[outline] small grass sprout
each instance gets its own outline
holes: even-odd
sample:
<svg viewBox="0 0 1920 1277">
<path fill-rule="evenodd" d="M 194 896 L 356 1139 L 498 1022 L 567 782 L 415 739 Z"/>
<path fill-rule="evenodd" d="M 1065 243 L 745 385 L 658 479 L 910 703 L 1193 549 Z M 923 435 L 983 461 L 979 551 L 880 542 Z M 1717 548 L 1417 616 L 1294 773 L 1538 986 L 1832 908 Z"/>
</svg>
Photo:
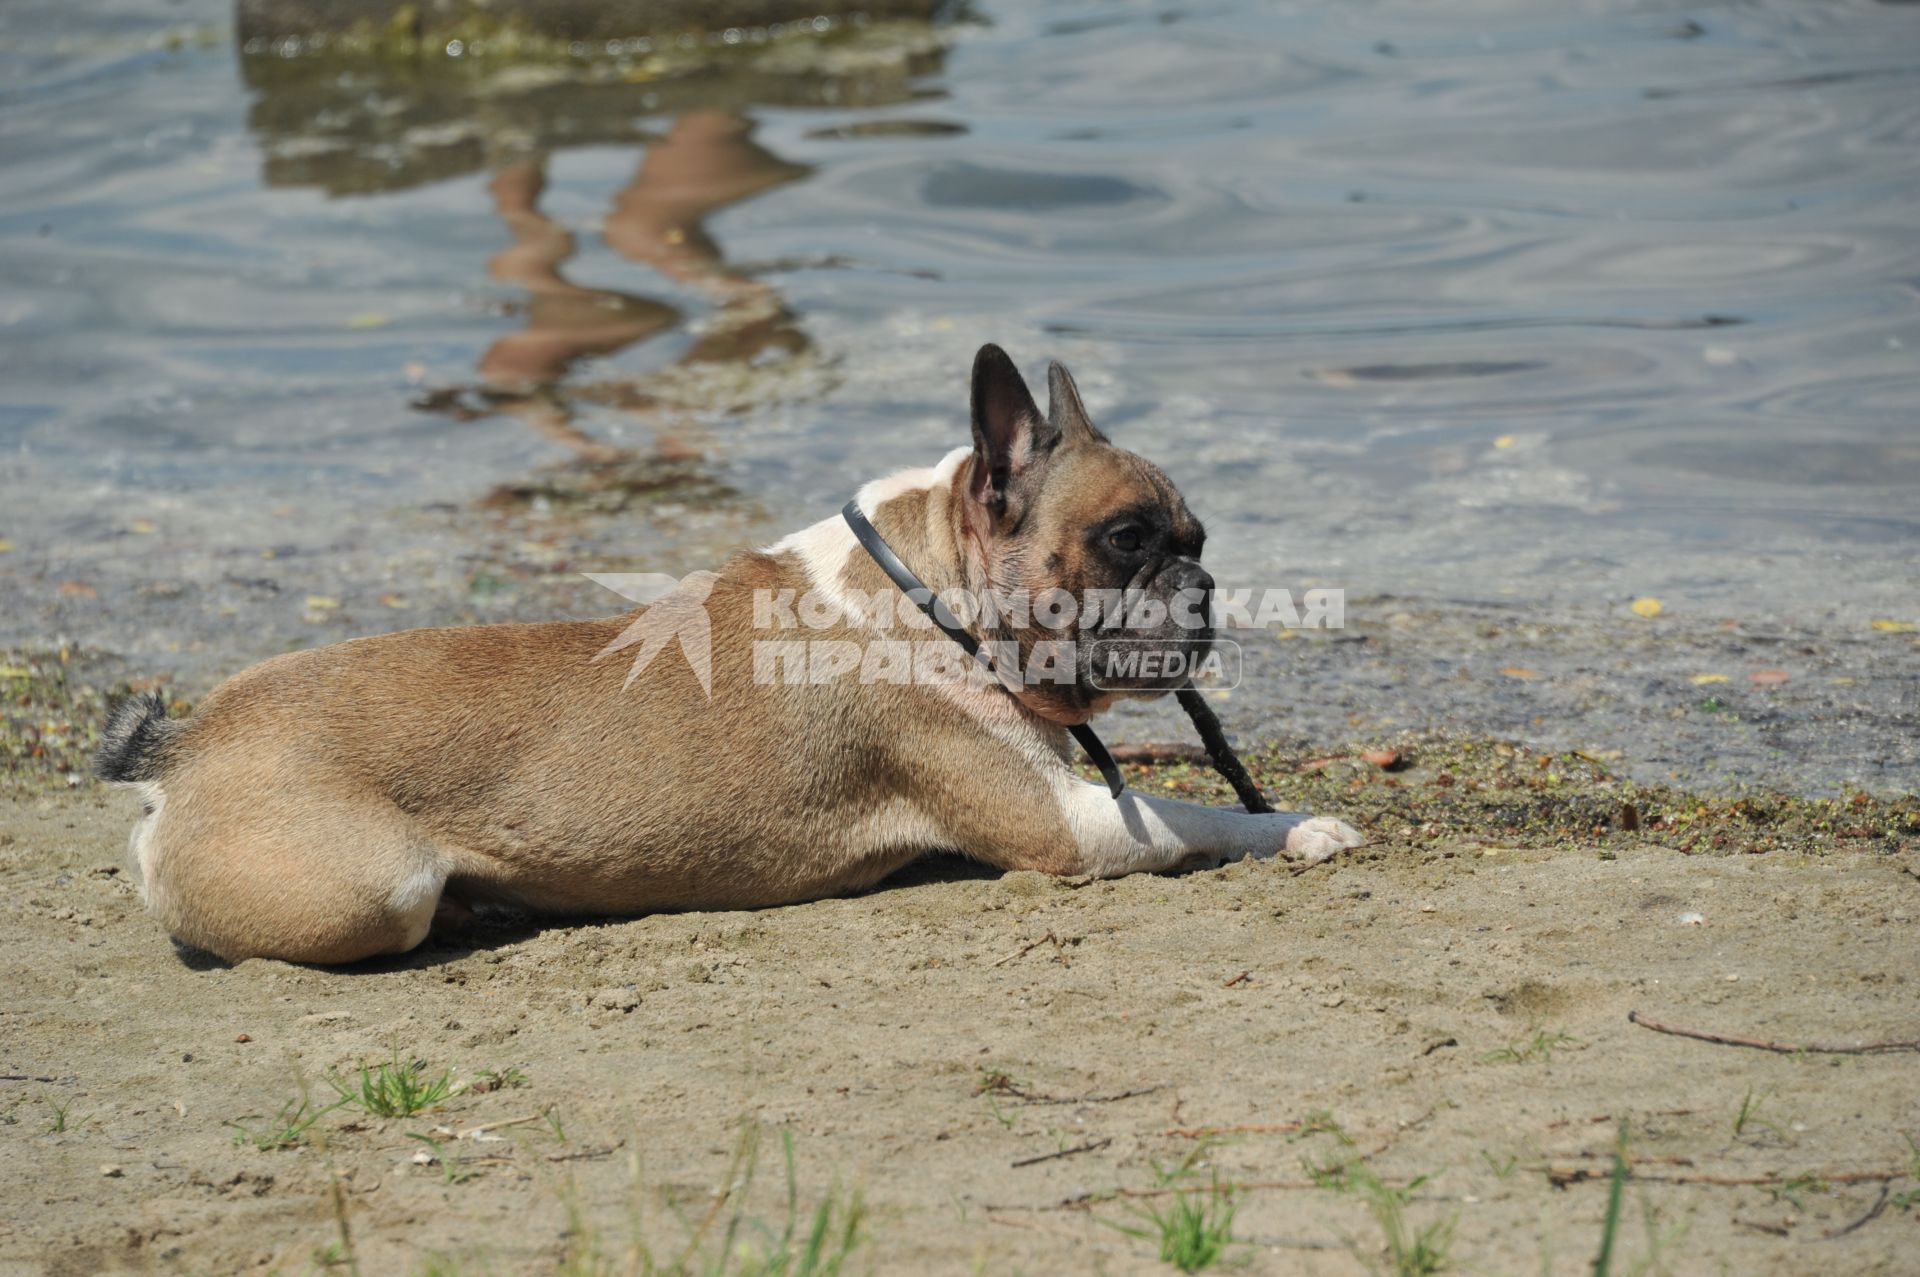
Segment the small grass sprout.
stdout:
<svg viewBox="0 0 1920 1277">
<path fill-rule="evenodd" d="M 315 1108 L 304 1096 L 287 1101 L 270 1119 L 252 1113 L 223 1123 L 235 1132 L 233 1141 L 236 1146 L 251 1145 L 261 1153 L 296 1146 L 302 1143 L 308 1130 L 323 1117 L 348 1103 L 344 1098 L 324 1107 Z"/>
<path fill-rule="evenodd" d="M 1518 1166 L 1519 1159 L 1517 1155 L 1509 1155 L 1503 1158 L 1498 1158 L 1483 1148 L 1479 1155 L 1497 1180 L 1504 1181 L 1510 1177 Z"/>
<path fill-rule="evenodd" d="M 1555 1050 L 1577 1050 L 1585 1047 L 1585 1043 L 1563 1032 L 1549 1032 L 1543 1029 L 1535 1029 L 1529 1037 L 1481 1056 L 1482 1063 L 1527 1063 L 1535 1060 L 1550 1061 Z"/>
<path fill-rule="evenodd" d="M 361 1064 L 355 1076 L 346 1078 L 330 1073 L 326 1080 L 343 1099 L 371 1115 L 385 1118 L 408 1117 L 441 1103 L 459 1093 L 460 1089 L 450 1070 L 429 1078 L 423 1061 L 406 1063 L 396 1060 L 373 1065 Z"/>
<path fill-rule="evenodd" d="M 1382 1231 L 1388 1271 L 1396 1277 L 1426 1277 L 1447 1271 L 1451 1265 L 1450 1249 L 1459 1216 L 1450 1214 L 1417 1228 L 1407 1220 L 1406 1209 L 1419 1189 L 1433 1178 L 1429 1175 L 1422 1175 L 1399 1187 L 1388 1183 L 1361 1157 L 1344 1162 L 1305 1166 L 1310 1176 L 1319 1186 L 1361 1199 Z M 1372 1260 L 1362 1257 L 1372 1268 Z"/>
<path fill-rule="evenodd" d="M 1749 1128 L 1770 1132 L 1777 1137 L 1783 1136 L 1780 1128 L 1772 1122 L 1761 1118 L 1760 1111 L 1772 1096 L 1771 1092 L 1756 1094 L 1750 1087 L 1745 1094 L 1732 1122 L 1732 1132 L 1736 1139 L 1743 1136 Z"/>
<path fill-rule="evenodd" d="M 1628 1135 L 1627 1123 L 1623 1118 L 1618 1126 L 1609 1179 L 1609 1192 L 1600 1246 L 1592 1267 L 1594 1277 L 1610 1277 L 1618 1231 L 1628 1169 L 1626 1154 Z"/>
<path fill-rule="evenodd" d="M 480 1071 L 466 1089 L 478 1093 L 486 1093 L 503 1090 L 520 1089 L 531 1085 L 530 1078 L 516 1066 L 502 1069 L 492 1069 Z"/>
<path fill-rule="evenodd" d="M 1232 1229 L 1238 1206 L 1232 1191 L 1215 1181 L 1207 1188 L 1174 1191 L 1164 1203 L 1158 1202 L 1132 1210 L 1140 1224 L 1112 1224 L 1118 1231 L 1137 1238 L 1157 1243 L 1159 1260 L 1184 1273 L 1197 1273 L 1221 1264 L 1234 1244 Z"/>
<path fill-rule="evenodd" d="M 1829 1192 L 1829 1185 L 1815 1173 L 1804 1173 L 1766 1190 L 1774 1201 L 1785 1201 L 1798 1210 L 1805 1210 L 1804 1195 Z"/>
<path fill-rule="evenodd" d="M 70 1115 L 74 1101 L 70 1099 L 63 1104 L 50 1096 L 42 1096 L 52 1113 L 48 1129 L 49 1133 L 63 1133 L 68 1130 L 70 1125 L 76 1125 L 84 1119 L 74 1119 Z"/>
<path fill-rule="evenodd" d="M 801 1207 L 798 1171 L 791 1132 L 782 1132 L 786 1182 L 784 1217 L 776 1225 L 749 1213 L 746 1204 L 759 1160 L 760 1127 L 749 1124 L 736 1148 L 724 1182 L 697 1218 L 689 1217 L 671 1197 L 666 1204 L 686 1236 L 675 1255 L 662 1260 L 645 1242 L 637 1197 L 626 1245 L 613 1245 L 589 1225 L 576 1199 L 569 1199 L 567 1241 L 558 1271 L 566 1277 L 806 1277 L 840 1277 L 864 1244 L 867 1214 L 862 1196 L 831 1189 L 810 1211 Z"/>
</svg>

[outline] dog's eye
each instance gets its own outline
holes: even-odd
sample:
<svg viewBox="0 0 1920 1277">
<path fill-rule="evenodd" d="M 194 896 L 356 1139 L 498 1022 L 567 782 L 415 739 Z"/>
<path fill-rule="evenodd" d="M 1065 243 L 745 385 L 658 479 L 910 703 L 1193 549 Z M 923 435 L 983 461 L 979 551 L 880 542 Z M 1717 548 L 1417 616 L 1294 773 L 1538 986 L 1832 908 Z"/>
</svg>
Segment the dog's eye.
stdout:
<svg viewBox="0 0 1920 1277">
<path fill-rule="evenodd" d="M 1108 537 L 1109 544 L 1118 551 L 1130 554 L 1138 551 L 1141 545 L 1141 534 L 1135 527 L 1122 527 L 1111 532 Z"/>
</svg>

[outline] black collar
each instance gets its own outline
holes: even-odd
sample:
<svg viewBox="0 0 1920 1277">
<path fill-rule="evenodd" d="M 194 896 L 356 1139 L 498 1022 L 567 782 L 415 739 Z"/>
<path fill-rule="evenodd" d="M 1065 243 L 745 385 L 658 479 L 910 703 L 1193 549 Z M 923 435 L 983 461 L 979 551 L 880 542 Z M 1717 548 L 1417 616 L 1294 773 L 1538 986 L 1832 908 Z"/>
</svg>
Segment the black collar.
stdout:
<svg viewBox="0 0 1920 1277">
<path fill-rule="evenodd" d="M 900 590 L 945 634 L 990 670 L 990 659 L 982 656 L 980 641 L 964 628 L 953 614 L 897 555 L 860 509 L 856 498 L 846 504 L 841 513 L 857 540 Z M 1068 727 L 1069 731 L 1101 773 L 1115 799 L 1119 798 L 1125 786 L 1124 779 L 1109 752 L 1089 725 L 1082 723 Z"/>
</svg>

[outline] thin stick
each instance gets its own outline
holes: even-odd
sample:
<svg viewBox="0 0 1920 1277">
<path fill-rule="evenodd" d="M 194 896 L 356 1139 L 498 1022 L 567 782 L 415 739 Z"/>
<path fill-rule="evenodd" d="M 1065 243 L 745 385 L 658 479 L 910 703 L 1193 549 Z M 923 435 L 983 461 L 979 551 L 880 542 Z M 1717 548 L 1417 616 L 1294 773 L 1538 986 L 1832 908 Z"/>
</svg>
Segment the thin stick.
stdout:
<svg viewBox="0 0 1920 1277">
<path fill-rule="evenodd" d="M 1106 1103 L 1152 1094 L 1164 1089 L 1164 1084 L 1156 1084 L 1105 1095 L 1059 1097 L 1030 1092 L 999 1078 L 996 1084 L 983 1085 L 976 1089 L 976 1094 L 993 1093 L 1007 1095 L 1024 1100 L 1030 1105 L 1060 1105 Z"/>
<path fill-rule="evenodd" d="M 1063 967 L 1070 967 L 1071 963 L 1066 954 L 1064 945 L 1056 935 L 1050 931 L 1047 937 L 1053 944 L 1057 959 Z"/>
<path fill-rule="evenodd" d="M 457 1134 L 456 1139 L 471 1139 L 483 1133 L 539 1121 L 546 1117 L 546 1109 L 538 1113 L 479 1125 Z"/>
<path fill-rule="evenodd" d="M 1300 1121 L 1279 1123 L 1241 1124 L 1218 1126 L 1179 1127 L 1169 1128 L 1162 1132 L 1163 1136 L 1197 1139 L 1226 1134 L 1257 1133 L 1296 1133 L 1304 1127 Z"/>
<path fill-rule="evenodd" d="M 1773 1235 L 1783 1237 L 1790 1236 L 1790 1226 L 1763 1221 L 1751 1220 L 1733 1216 L 1731 1221 L 1737 1225 Z"/>
<path fill-rule="evenodd" d="M 1085 1210 L 1109 1201 L 1160 1198 L 1195 1191 L 1190 1187 L 1164 1185 L 1151 1188 L 1132 1188 L 1118 1187 L 1101 1192 L 1085 1192 L 1054 1202 L 1038 1204 L 989 1204 L 981 1208 L 988 1212 L 1022 1212 L 1031 1213 Z M 1277 1179 L 1273 1180 L 1219 1181 L 1216 1190 L 1234 1194 L 1259 1191 L 1310 1191 L 1328 1188 L 1325 1182 L 1313 1179 Z M 1411 1188 L 1415 1181 L 1383 1177 L 1382 1182 L 1391 1187 Z M 1844 1182 L 1836 1179 L 1829 1182 Z"/>
<path fill-rule="evenodd" d="M 1230 783 L 1243 806 L 1249 813 L 1270 813 L 1275 810 L 1262 794 L 1233 750 L 1218 718 L 1200 691 L 1189 683 L 1177 690 L 1177 699 L 1196 727 L 1215 770 Z"/>
<path fill-rule="evenodd" d="M 1112 1142 L 1111 1136 L 1087 1142 L 1075 1147 L 1017 1160 L 1010 1163 L 1010 1167 L 1019 1168 L 1100 1150 L 1110 1146 Z"/>
<path fill-rule="evenodd" d="M 1252 1181 L 1222 1182 L 1219 1187 L 1223 1191 L 1234 1193 L 1253 1191 L 1298 1191 L 1322 1188 L 1327 1186 L 1315 1180 L 1269 1180 L 1265 1181 Z M 1113 1196 L 1126 1199 L 1148 1199 L 1174 1195 L 1192 1190 L 1173 1186 L 1146 1189 L 1121 1188 L 1114 1190 Z M 1070 1204 L 1076 1206 L 1084 1204 L 1077 1202 Z"/>
<path fill-rule="evenodd" d="M 1082 1234 L 1062 1227 L 1047 1224 L 1043 1221 L 1023 1219 L 1019 1217 L 993 1213 L 1017 1208 L 1001 1207 L 988 1207 L 986 1217 L 991 1223 L 1033 1231 L 1064 1238 L 1084 1244 L 1086 1240 Z M 1104 1246 L 1095 1249 L 1106 1250 Z"/>
<path fill-rule="evenodd" d="M 1109 1103 L 1151 1094 L 1164 1089 L 1162 1084 L 1127 1090 L 1110 1094 L 1072 1097 L 1057 1097 L 1013 1092 L 1033 1105 L 1061 1105 Z"/>
<path fill-rule="evenodd" d="M 1547 1124 L 1549 1129 L 1558 1129 L 1578 1123 L 1596 1124 L 1613 1121 L 1615 1117 L 1611 1112 L 1581 1119 L 1570 1118 L 1558 1120 Z M 1671 1117 L 1692 1115 L 1697 1111 L 1692 1109 L 1667 1109 L 1654 1111 L 1649 1115 Z"/>
<path fill-rule="evenodd" d="M 1890 1199 L 1890 1185 L 1883 1183 L 1876 1202 L 1866 1213 L 1851 1223 L 1837 1230 L 1828 1232 L 1823 1235 L 1823 1239 L 1832 1240 L 1851 1234 L 1876 1218 L 1883 1212 Z"/>
<path fill-rule="evenodd" d="M 1774 1186 L 1810 1179 L 1826 1184 L 1887 1183 L 1902 1178 L 1906 1171 L 1866 1171 L 1794 1176 L 1775 1174 L 1755 1176 L 1689 1175 L 1641 1175 L 1629 1169 L 1628 1178 L 1634 1182 L 1682 1185 L 1699 1185 L 1729 1187 Z M 1581 1167 L 1556 1167 L 1548 1165 L 1527 1168 L 1545 1174 L 1556 1188 L 1578 1183 L 1610 1179 L 1611 1168 Z"/>
<path fill-rule="evenodd" d="M 556 1163 L 592 1159 L 607 1156 L 622 1147 L 626 1141 L 622 1140 L 602 1148 L 588 1149 L 564 1153 L 548 1153 L 545 1160 Z"/>
<path fill-rule="evenodd" d="M 1050 930 L 1042 936 L 1032 941 L 1020 949 L 993 962 L 990 966 L 997 967 L 1023 956 L 1042 945 L 1051 942 L 1058 948 L 1059 942 L 1054 933 Z"/>
<path fill-rule="evenodd" d="M 1251 980 L 1251 971 L 1242 971 L 1242 972 L 1223 983 L 1222 987 L 1229 989 Z"/>
<path fill-rule="evenodd" d="M 1800 1044 L 1785 1043 L 1735 1035 L 1722 1034 L 1671 1026 L 1641 1015 L 1635 1010 L 1627 1015 L 1630 1022 L 1656 1032 L 1719 1044 L 1757 1049 L 1784 1054 L 1812 1053 L 1860 1055 L 1920 1051 L 1920 1040 L 1887 1041 L 1854 1045 Z"/>
<path fill-rule="evenodd" d="M 1057 1201 L 1035 1204 L 990 1204 L 981 1208 L 991 1216 L 993 1212 L 1045 1213 L 1053 1212 L 1085 1211 L 1107 1202 L 1124 1199 L 1150 1199 L 1194 1191 L 1190 1188 L 1166 1186 L 1140 1189 L 1116 1188 L 1100 1192 L 1083 1192 Z M 1265 1181 L 1219 1182 L 1217 1190 L 1236 1194 L 1259 1190 L 1310 1190 L 1326 1186 L 1312 1180 L 1275 1180 Z"/>
<path fill-rule="evenodd" d="M 1693 1158 L 1679 1154 L 1653 1154 L 1635 1153 L 1633 1160 L 1635 1164 L 1654 1164 L 1692 1168 L 1697 1165 Z M 1614 1155 L 1614 1149 L 1603 1151 L 1580 1151 L 1554 1154 L 1559 1157 L 1610 1161 Z"/>
</svg>

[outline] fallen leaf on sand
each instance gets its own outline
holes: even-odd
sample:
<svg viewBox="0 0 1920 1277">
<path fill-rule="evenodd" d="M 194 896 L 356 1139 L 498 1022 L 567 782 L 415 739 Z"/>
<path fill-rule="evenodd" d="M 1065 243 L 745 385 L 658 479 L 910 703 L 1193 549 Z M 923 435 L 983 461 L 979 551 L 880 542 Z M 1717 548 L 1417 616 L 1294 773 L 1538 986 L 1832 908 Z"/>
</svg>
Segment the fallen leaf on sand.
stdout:
<svg viewBox="0 0 1920 1277">
<path fill-rule="evenodd" d="M 1540 672 L 1527 667 L 1511 666 L 1501 668 L 1499 672 L 1505 677 L 1523 680 L 1531 680 L 1541 677 Z"/>
<path fill-rule="evenodd" d="M 1871 628 L 1882 632 L 1901 633 L 1914 632 L 1918 627 L 1914 623 L 1889 619 L 1876 619 L 1871 622 Z M 0 541 L 0 549 L 5 549 L 5 543 Z"/>
<path fill-rule="evenodd" d="M 1364 761 L 1384 770 L 1392 769 L 1400 760 L 1400 756 L 1397 750 L 1372 750 L 1361 752 L 1360 756 Z"/>
<path fill-rule="evenodd" d="M 99 595 L 96 587 L 81 581 L 74 580 L 62 581 L 56 588 L 59 595 L 82 598 L 95 598 Z"/>
<path fill-rule="evenodd" d="M 1762 686 L 1776 686 L 1784 684 L 1790 680 L 1790 676 L 1787 672 L 1779 670 L 1763 670 L 1750 673 L 1749 678 L 1752 683 Z"/>
<path fill-rule="evenodd" d="M 1515 437 L 1511 435 L 1502 435 L 1494 440 L 1494 447 L 1498 449 L 1505 449 L 1513 447 L 1516 441 Z"/>
<path fill-rule="evenodd" d="M 355 329 L 364 329 L 382 327 L 392 322 L 391 317 L 383 312 L 366 312 L 350 317 L 347 321 L 347 327 Z"/>
<path fill-rule="evenodd" d="M 315 611 L 325 611 L 338 609 L 341 601 L 336 597 L 316 595 L 308 595 L 305 600 L 305 605 L 308 610 Z"/>
<path fill-rule="evenodd" d="M 1693 684 L 1702 686 L 1729 682 L 1729 676 L 1717 673 L 1702 673 L 1693 675 L 1690 680 Z"/>
<path fill-rule="evenodd" d="M 14 545 L 11 541 L 4 539 L 0 539 L 0 553 L 6 553 L 12 551 Z"/>
<path fill-rule="evenodd" d="M 1647 618 L 1653 618 L 1659 616 L 1663 610 L 1663 605 L 1659 599 L 1651 597 L 1642 597 L 1632 601 L 1631 609 L 1635 614 Z"/>
</svg>

